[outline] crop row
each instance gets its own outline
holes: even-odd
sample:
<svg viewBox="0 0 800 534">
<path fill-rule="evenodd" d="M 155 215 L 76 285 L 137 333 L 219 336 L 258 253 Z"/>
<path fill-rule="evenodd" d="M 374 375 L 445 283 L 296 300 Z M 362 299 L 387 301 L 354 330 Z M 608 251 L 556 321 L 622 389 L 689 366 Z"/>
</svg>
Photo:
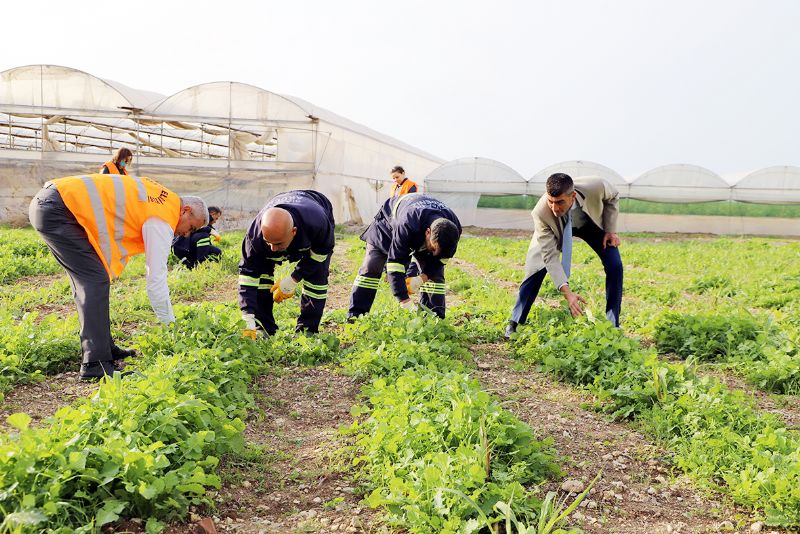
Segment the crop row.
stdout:
<svg viewBox="0 0 800 534">
<path fill-rule="evenodd" d="M 655 342 L 661 354 L 673 354 L 696 361 L 722 362 L 763 390 L 785 394 L 797 394 L 800 390 L 800 327 L 797 303 L 800 299 L 800 277 L 796 272 L 797 244 L 755 239 L 744 241 L 722 239 L 712 242 L 693 243 L 663 241 L 658 244 L 635 242 L 621 249 L 626 270 L 623 327 Z M 521 268 L 525 255 L 526 242 L 495 238 L 466 239 L 458 255 L 498 279 L 519 283 L 523 275 Z M 592 307 L 602 309 L 603 270 L 593 253 L 585 244 L 575 248 L 575 267 L 571 282 L 574 290 L 588 298 Z M 543 284 L 541 297 L 561 299 L 548 277 Z M 748 282 L 738 281 L 733 274 L 737 269 L 748 273 Z M 730 261 L 720 265 L 719 258 L 724 253 Z M 497 256 L 486 255 L 486 249 L 492 249 Z M 765 254 L 769 255 L 771 262 L 762 261 Z"/>
</svg>

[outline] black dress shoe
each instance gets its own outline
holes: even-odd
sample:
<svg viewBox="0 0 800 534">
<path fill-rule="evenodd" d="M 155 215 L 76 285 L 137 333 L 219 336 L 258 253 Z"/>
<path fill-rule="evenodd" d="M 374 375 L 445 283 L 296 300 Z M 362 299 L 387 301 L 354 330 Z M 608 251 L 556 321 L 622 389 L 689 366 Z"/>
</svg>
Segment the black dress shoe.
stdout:
<svg viewBox="0 0 800 534">
<path fill-rule="evenodd" d="M 110 377 L 116 372 L 121 372 L 119 367 L 112 361 L 100 361 L 98 362 L 82 363 L 79 378 L 82 380 L 96 380 L 107 376 Z M 121 374 L 124 376 L 131 374 L 130 372 Z"/>
<path fill-rule="evenodd" d="M 135 349 L 125 349 L 120 347 L 113 343 L 111 348 L 112 360 L 122 360 L 126 358 L 136 356 L 136 352 Z"/>
<path fill-rule="evenodd" d="M 519 324 L 514 321 L 509 321 L 509 322 L 505 330 L 504 337 L 509 340 L 516 331 L 518 325 Z"/>
</svg>

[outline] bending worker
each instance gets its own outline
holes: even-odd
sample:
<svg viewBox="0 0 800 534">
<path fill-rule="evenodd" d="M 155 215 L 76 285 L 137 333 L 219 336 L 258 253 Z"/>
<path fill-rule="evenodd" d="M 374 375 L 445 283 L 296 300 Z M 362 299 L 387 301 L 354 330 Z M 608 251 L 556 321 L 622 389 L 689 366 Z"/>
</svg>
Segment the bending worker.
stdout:
<svg viewBox="0 0 800 534">
<path fill-rule="evenodd" d="M 111 160 L 105 163 L 101 169 L 101 174 L 111 174 L 128 175 L 127 168 L 132 162 L 133 155 L 130 149 L 123 147 L 117 150 Z"/>
<path fill-rule="evenodd" d="M 302 292 L 300 303 L 301 309 L 295 331 L 318 332 L 327 296 L 330 263 L 334 245 L 334 220 L 331 202 L 322 194 L 309 190 L 297 190 L 279 194 L 271 199 L 250 224 L 242 245 L 242 259 L 239 265 L 239 299 L 246 327 L 244 335 L 253 338 L 264 333 L 272 336 L 278 329 L 273 314 L 273 301 L 278 303 L 293 297 L 299 286 Z M 275 264 L 287 261 L 299 261 L 292 274 L 278 281 L 274 279 Z"/>
<path fill-rule="evenodd" d="M 445 316 L 445 283 L 444 270 L 447 260 L 455 254 L 461 233 L 461 225 L 454 212 L 437 199 L 418 193 L 387 199 L 373 221 L 360 238 L 366 242 L 366 254 L 353 285 L 347 317 L 356 317 L 369 311 L 373 303 L 382 271 L 385 265 L 392 292 L 402 307 L 411 310 L 416 307 L 408 295 L 419 292 L 421 305 L 441 317 Z M 422 275 L 407 278 L 406 273 L 412 256 L 419 266 Z"/>
<path fill-rule="evenodd" d="M 555 173 L 547 179 L 545 193 L 539 200 L 531 213 L 534 221 L 534 232 L 527 254 L 524 278 L 505 333 L 508 338 L 516 331 L 517 325 L 525 322 L 546 273 L 549 273 L 555 285 L 563 295 L 573 316 L 582 315 L 583 298 L 571 290 L 569 283 L 573 235 L 582 238 L 601 259 L 606 275 L 606 316 L 615 326 L 619 326 L 623 284 L 623 267 L 618 248 L 620 243 L 616 230 L 618 211 L 618 192 L 610 182 L 598 177 L 583 177 L 574 180 L 565 173 Z"/>
<path fill-rule="evenodd" d="M 221 209 L 215 206 L 208 207 L 209 220 L 209 224 L 198 230 L 189 237 L 178 236 L 173 240 L 172 247 L 173 254 L 179 259 L 180 263 L 191 269 L 195 268 L 199 264 L 209 260 L 217 261 L 221 258 L 222 250 L 218 247 L 212 244 L 212 240 L 218 243 L 221 239 L 220 234 L 216 231 L 213 225 L 218 221 L 222 214 Z"/>
<path fill-rule="evenodd" d="M 116 361 L 131 355 L 133 351 L 119 348 L 111 338 L 109 307 L 110 280 L 119 277 L 131 256 L 145 252 L 147 268 L 147 293 L 156 316 L 163 324 L 174 321 L 167 280 L 167 260 L 173 235 L 188 235 L 208 223 L 207 209 L 203 200 L 197 197 L 181 197 L 152 180 L 142 177 L 96 174 L 56 179 L 46 183 L 33 199 L 29 209 L 30 221 L 69 276 L 78 313 L 83 361 L 80 372 L 80 379 L 94 379 L 113 374 L 117 370 Z"/>
</svg>

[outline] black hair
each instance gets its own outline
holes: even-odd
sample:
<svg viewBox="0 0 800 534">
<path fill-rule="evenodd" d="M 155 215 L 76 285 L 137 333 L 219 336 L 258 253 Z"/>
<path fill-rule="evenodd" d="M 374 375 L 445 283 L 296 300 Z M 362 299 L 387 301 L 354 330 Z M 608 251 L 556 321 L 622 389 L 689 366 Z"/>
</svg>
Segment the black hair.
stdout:
<svg viewBox="0 0 800 534">
<path fill-rule="evenodd" d="M 391 173 L 396 173 L 394 172 L 401 173 L 405 174 L 405 171 L 403 167 L 399 165 L 392 167 Z"/>
<path fill-rule="evenodd" d="M 209 206 L 208 209 L 209 215 L 213 214 L 211 213 L 217 213 L 221 215 L 222 214 L 222 210 L 219 207 L 215 206 Z"/>
<path fill-rule="evenodd" d="M 546 193 L 552 197 L 557 197 L 566 194 L 571 194 L 574 190 L 574 183 L 571 177 L 564 173 L 554 173 L 546 180 Z"/>
<path fill-rule="evenodd" d="M 444 218 L 438 218 L 430 226 L 431 233 L 430 237 L 431 241 L 437 245 L 439 249 L 438 257 L 445 258 L 450 258 L 454 256 L 457 248 L 458 242 L 460 238 L 460 232 L 457 226 L 451 220 Z"/>
</svg>

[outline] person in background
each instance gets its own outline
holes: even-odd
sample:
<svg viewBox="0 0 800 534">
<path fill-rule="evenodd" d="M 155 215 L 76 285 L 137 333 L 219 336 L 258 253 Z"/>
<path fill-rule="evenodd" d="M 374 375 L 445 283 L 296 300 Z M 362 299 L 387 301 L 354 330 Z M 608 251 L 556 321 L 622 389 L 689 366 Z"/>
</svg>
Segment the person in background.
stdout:
<svg viewBox="0 0 800 534">
<path fill-rule="evenodd" d="M 109 174 L 128 175 L 127 168 L 132 162 L 133 155 L 130 149 L 122 147 L 115 152 L 111 160 L 110 160 L 104 164 L 101 170 L 101 174 Z"/>
<path fill-rule="evenodd" d="M 400 165 L 393 167 L 390 174 L 393 181 L 390 192 L 390 198 L 394 198 L 396 196 L 401 196 L 406 194 L 419 192 L 418 185 L 410 179 L 406 177 L 404 168 Z"/>
<path fill-rule="evenodd" d="M 152 307 L 160 323 L 170 323 L 175 321 L 167 283 L 167 262 L 173 235 L 188 235 L 209 223 L 206 203 L 199 197 L 178 195 L 149 178 L 119 175 L 94 174 L 61 178 L 47 182 L 32 200 L 29 209 L 30 221 L 69 276 L 78 313 L 83 361 L 80 370 L 80 380 L 91 380 L 113 375 L 118 370 L 117 361 L 134 354 L 134 350 L 119 348 L 112 339 L 110 321 L 110 282 L 122 273 L 130 257 L 145 252 L 147 293 Z"/>
<path fill-rule="evenodd" d="M 534 231 L 526 258 L 525 275 L 505 333 L 506 338 L 510 338 L 520 324 L 525 322 L 546 274 L 549 273 L 555 285 L 567 301 L 570 313 L 574 317 L 582 314 L 583 297 L 572 291 L 569 284 L 573 236 L 580 237 L 590 246 L 602 261 L 606 277 L 606 316 L 615 326 L 619 326 L 623 285 L 623 267 L 619 251 L 620 240 L 616 232 L 619 193 L 611 183 L 599 177 L 583 177 L 573 180 L 568 174 L 556 173 L 547 178 L 545 193 L 539 200 L 531 213 L 534 221 Z"/>
<path fill-rule="evenodd" d="M 445 317 L 445 263 L 455 254 L 462 230 L 456 214 L 439 200 L 423 194 L 413 193 L 386 200 L 374 220 L 360 237 L 366 244 L 366 253 L 353 285 L 348 313 L 348 320 L 369 312 L 374 301 L 382 271 L 386 267 L 389 284 L 401 307 L 410 310 L 417 309 L 409 295 L 420 292 L 420 304 L 440 317 Z M 407 277 L 407 271 L 412 258 L 419 264 L 422 275 Z"/>
<path fill-rule="evenodd" d="M 255 339 L 260 336 L 274 334 L 278 328 L 274 319 L 273 305 L 293 297 L 297 289 L 301 289 L 300 312 L 295 331 L 318 332 L 327 297 L 330 263 L 335 243 L 333 209 L 329 200 L 321 193 L 311 190 L 295 190 L 279 194 L 269 201 L 251 223 L 242 243 L 242 257 L 239 267 L 239 301 L 245 325 L 243 336 Z M 274 280 L 275 265 L 287 261 L 298 262 L 292 274 L 280 280 Z"/>
<path fill-rule="evenodd" d="M 215 229 L 213 225 L 219 220 L 222 214 L 221 209 L 215 206 L 208 207 L 209 220 L 209 224 L 198 230 L 188 237 L 178 236 L 173 240 L 172 247 L 173 254 L 179 259 L 180 263 L 186 266 L 187 268 L 192 269 L 202 262 L 210 260 L 217 261 L 221 258 L 222 250 L 216 246 L 212 244 L 212 240 L 218 243 L 221 239 L 220 235 Z"/>
</svg>

